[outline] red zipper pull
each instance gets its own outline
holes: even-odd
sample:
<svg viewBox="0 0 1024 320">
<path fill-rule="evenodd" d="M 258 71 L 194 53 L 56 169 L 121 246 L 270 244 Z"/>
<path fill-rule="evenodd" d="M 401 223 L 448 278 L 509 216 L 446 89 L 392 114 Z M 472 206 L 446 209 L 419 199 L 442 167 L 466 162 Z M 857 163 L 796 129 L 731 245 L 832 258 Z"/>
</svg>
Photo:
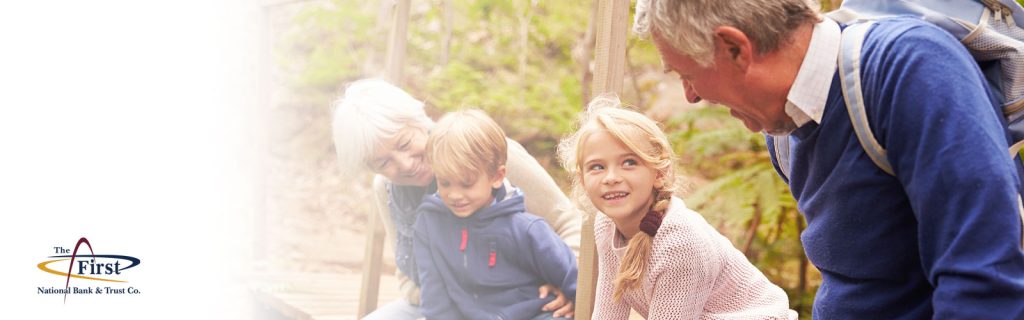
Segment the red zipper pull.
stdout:
<svg viewBox="0 0 1024 320">
<path fill-rule="evenodd" d="M 497 244 L 496 242 L 491 242 L 490 245 L 489 264 L 488 262 L 489 267 L 493 268 L 496 264 L 496 260 Z"/>
<path fill-rule="evenodd" d="M 466 228 L 464 227 L 461 232 L 461 238 L 460 251 L 464 252 L 466 248 L 467 244 L 468 232 Z"/>
</svg>

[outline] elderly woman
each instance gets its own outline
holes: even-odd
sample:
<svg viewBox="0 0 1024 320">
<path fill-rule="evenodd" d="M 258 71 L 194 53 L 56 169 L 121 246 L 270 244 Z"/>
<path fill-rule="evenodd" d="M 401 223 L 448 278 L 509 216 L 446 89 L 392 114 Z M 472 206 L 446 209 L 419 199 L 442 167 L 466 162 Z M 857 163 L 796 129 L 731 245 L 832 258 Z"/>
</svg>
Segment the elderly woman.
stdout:
<svg viewBox="0 0 1024 320">
<path fill-rule="evenodd" d="M 435 122 L 424 113 L 424 104 L 404 91 L 382 80 L 364 79 L 350 84 L 341 99 L 336 102 L 333 123 L 333 134 L 343 179 L 368 169 L 376 174 L 373 183 L 376 208 L 388 234 L 388 238 L 395 251 L 395 261 L 404 297 L 380 308 L 364 319 L 416 319 L 421 317 L 418 308 L 420 298 L 416 264 L 413 253 L 413 224 L 416 220 L 415 213 L 423 199 L 436 191 L 436 182 L 431 168 L 425 159 L 425 146 L 428 134 Z M 580 232 L 580 214 L 538 162 L 517 142 L 508 138 L 507 177 L 512 183 L 522 189 L 526 197 L 526 210 L 543 218 L 572 249 L 578 252 Z M 542 308 L 546 311 L 554 311 L 555 317 L 572 315 L 572 304 L 553 285 L 545 284 L 539 288 L 539 295 L 555 294 L 559 297 Z"/>
</svg>

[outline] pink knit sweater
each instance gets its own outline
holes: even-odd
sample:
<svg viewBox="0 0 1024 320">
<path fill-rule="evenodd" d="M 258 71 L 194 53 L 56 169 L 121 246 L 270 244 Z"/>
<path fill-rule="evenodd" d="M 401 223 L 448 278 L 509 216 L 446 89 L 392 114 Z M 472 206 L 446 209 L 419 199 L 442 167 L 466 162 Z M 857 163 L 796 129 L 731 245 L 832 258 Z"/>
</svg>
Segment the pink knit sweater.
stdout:
<svg viewBox="0 0 1024 320">
<path fill-rule="evenodd" d="M 617 232 L 613 222 L 602 214 L 598 215 L 595 225 L 595 233 L 599 262 L 599 271 L 594 319 L 628 319 L 630 307 L 647 319 L 797 319 L 797 313 L 788 308 L 788 298 L 782 289 L 773 284 L 736 249 L 729 240 L 720 234 L 697 213 L 687 208 L 681 199 L 674 197 L 654 240 L 645 276 L 639 288 L 624 293 L 620 301 L 613 301 L 614 280 L 617 274 L 621 259 L 626 250 L 626 241 Z"/>
</svg>

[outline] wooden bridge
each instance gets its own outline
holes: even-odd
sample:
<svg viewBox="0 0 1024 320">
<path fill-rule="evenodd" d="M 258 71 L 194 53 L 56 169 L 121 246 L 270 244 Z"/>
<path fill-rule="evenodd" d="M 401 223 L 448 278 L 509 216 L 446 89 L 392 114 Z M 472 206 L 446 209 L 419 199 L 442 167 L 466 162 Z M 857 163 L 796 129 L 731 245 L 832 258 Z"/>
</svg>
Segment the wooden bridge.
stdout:
<svg viewBox="0 0 1024 320">
<path fill-rule="evenodd" d="M 252 275 L 248 282 L 248 288 L 259 306 L 256 319 L 273 319 L 278 318 L 308 320 L 332 320 L 357 319 L 358 304 L 361 296 L 362 275 L 354 273 L 347 274 L 329 273 L 276 273 Z M 377 298 L 384 303 L 398 299 L 400 294 L 398 280 L 392 275 L 379 275 L 381 289 Z"/>
</svg>

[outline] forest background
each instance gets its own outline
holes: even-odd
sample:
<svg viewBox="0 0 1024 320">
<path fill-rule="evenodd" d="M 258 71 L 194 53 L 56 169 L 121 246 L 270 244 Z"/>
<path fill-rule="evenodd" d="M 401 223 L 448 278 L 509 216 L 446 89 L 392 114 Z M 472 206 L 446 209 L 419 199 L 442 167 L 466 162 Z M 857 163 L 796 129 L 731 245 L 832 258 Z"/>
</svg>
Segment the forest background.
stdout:
<svg viewBox="0 0 1024 320">
<path fill-rule="evenodd" d="M 270 107 L 264 141 L 269 152 L 263 165 L 264 209 L 257 233 L 264 235 L 255 253 L 256 269 L 307 272 L 360 273 L 367 217 L 371 212 L 368 174 L 348 182 L 340 179 L 331 138 L 331 107 L 349 81 L 383 75 L 392 1 L 318 0 L 312 1 L 285 1 L 262 9 L 270 30 L 266 33 L 270 65 L 265 86 Z M 572 130 L 576 116 L 593 94 L 590 90 L 594 61 L 596 1 L 478 0 L 413 0 L 408 21 L 408 43 L 404 73 L 398 85 L 428 104 L 428 114 L 436 119 L 445 112 L 470 107 L 484 109 L 540 162 L 565 191 L 569 189 L 566 172 L 558 165 L 554 150 L 560 138 Z M 622 100 L 663 124 L 675 148 L 686 183 L 680 195 L 749 258 L 772 281 L 786 290 L 792 307 L 808 318 L 821 275 L 807 262 L 798 237 L 805 225 L 788 190 L 771 166 L 762 135 L 748 131 L 721 106 L 686 103 L 678 79 L 664 73 L 659 56 L 652 43 L 629 35 Z M 395 272 L 389 247 L 385 252 L 384 273 Z M 839 6 L 838 1 L 821 1 L 825 10 Z"/>
</svg>

